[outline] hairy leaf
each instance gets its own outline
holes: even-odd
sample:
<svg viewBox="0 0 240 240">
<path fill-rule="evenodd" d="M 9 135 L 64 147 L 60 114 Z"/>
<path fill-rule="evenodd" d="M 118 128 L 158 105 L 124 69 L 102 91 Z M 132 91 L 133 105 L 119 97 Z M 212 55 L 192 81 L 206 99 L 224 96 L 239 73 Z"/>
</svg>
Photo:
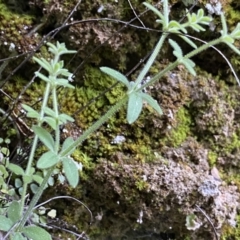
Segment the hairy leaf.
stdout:
<svg viewBox="0 0 240 240">
<path fill-rule="evenodd" d="M 19 221 L 21 217 L 20 212 L 20 203 L 17 201 L 15 200 L 11 202 L 7 211 L 8 218 L 11 219 L 12 222 L 15 223 Z"/>
<path fill-rule="evenodd" d="M 19 166 L 15 164 L 10 163 L 8 166 L 8 169 L 12 172 L 17 175 L 24 175 L 24 170 Z"/>
<path fill-rule="evenodd" d="M 106 67 L 101 67 L 100 70 L 105 73 L 117 80 L 119 81 L 129 88 L 129 82 L 128 80 L 124 75 L 117 71 L 113 69 Z"/>
<path fill-rule="evenodd" d="M 33 226 L 28 226 L 23 228 L 22 233 L 28 237 L 29 239 L 36 240 L 52 240 L 51 235 L 44 229 L 37 226 L 31 225 Z"/>
<path fill-rule="evenodd" d="M 129 94 L 129 97 L 127 111 L 127 120 L 129 124 L 131 124 L 136 121 L 140 114 L 142 109 L 143 101 L 139 93 L 137 92 L 133 92 Z"/>
<path fill-rule="evenodd" d="M 54 151 L 54 142 L 53 138 L 49 132 L 48 132 L 43 128 L 39 126 L 33 126 L 33 130 L 34 132 L 39 138 L 42 142 L 49 150 Z"/>
<path fill-rule="evenodd" d="M 46 169 L 51 167 L 57 163 L 61 160 L 58 155 L 57 155 L 53 152 L 49 151 L 49 152 L 44 153 L 39 159 L 37 163 L 37 167 L 41 169 Z"/>
<path fill-rule="evenodd" d="M 76 164 L 71 158 L 65 157 L 62 160 L 64 172 L 67 179 L 70 185 L 74 188 L 76 187 L 79 181 L 79 172 Z"/>
<path fill-rule="evenodd" d="M 13 222 L 11 219 L 6 217 L 2 215 L 0 215 L 0 231 L 5 231 L 5 232 L 10 230 L 14 223 Z"/>
<path fill-rule="evenodd" d="M 141 93 L 142 100 L 143 98 L 150 106 L 156 110 L 159 115 L 162 115 L 163 114 L 162 110 L 159 105 L 158 102 L 149 95 L 145 93 Z"/>
</svg>

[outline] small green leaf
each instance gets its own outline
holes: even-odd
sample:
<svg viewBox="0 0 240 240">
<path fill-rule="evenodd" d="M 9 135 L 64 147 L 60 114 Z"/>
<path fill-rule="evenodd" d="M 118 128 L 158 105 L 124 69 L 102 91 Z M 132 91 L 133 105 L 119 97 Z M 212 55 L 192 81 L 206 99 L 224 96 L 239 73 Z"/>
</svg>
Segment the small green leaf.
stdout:
<svg viewBox="0 0 240 240">
<path fill-rule="evenodd" d="M 35 173 L 32 177 L 35 182 L 36 182 L 40 185 L 42 183 L 43 179 L 42 177 L 36 174 Z"/>
<path fill-rule="evenodd" d="M 195 66 L 195 64 L 192 60 L 188 59 L 183 59 L 182 62 L 189 72 L 194 76 L 196 76 L 196 73 L 193 67 Z"/>
<path fill-rule="evenodd" d="M 74 141 L 72 137 L 68 137 L 63 143 L 62 148 L 60 154 L 64 151 L 71 145 L 75 142 Z M 71 152 L 68 153 L 68 155 L 74 152 L 75 148 L 73 148 Z"/>
<path fill-rule="evenodd" d="M 20 220 L 21 219 L 20 210 L 21 206 L 20 208 L 20 203 L 18 201 L 14 200 L 14 202 L 13 200 L 9 206 L 7 213 L 9 219 L 11 219 L 11 220 L 14 224 Z"/>
<path fill-rule="evenodd" d="M 156 15 L 160 17 L 160 18 L 164 23 L 164 17 L 162 13 L 156 8 L 150 4 L 146 2 L 143 2 L 144 5 L 149 9 L 153 11 Z"/>
<path fill-rule="evenodd" d="M 180 25 L 177 21 L 174 20 L 170 21 L 170 22 L 168 26 L 169 31 L 174 30 L 181 30 L 182 32 L 186 34 L 187 32 L 187 31 L 181 24 Z"/>
<path fill-rule="evenodd" d="M 22 233 L 28 237 L 29 239 L 36 240 L 52 240 L 51 235 L 44 229 L 37 226 L 31 225 L 33 226 L 28 226 L 23 228 Z"/>
<path fill-rule="evenodd" d="M 24 175 L 24 170 L 19 166 L 15 164 L 10 163 L 8 166 L 8 169 L 12 172 L 17 175 Z"/>
<path fill-rule="evenodd" d="M 41 79 L 48 83 L 50 82 L 49 78 L 44 75 L 43 74 L 39 72 L 35 72 L 35 75 Z"/>
<path fill-rule="evenodd" d="M 194 23 L 189 26 L 194 29 L 196 32 L 205 31 L 205 29 L 198 24 L 196 23 Z"/>
<path fill-rule="evenodd" d="M 73 117 L 72 119 L 72 117 L 68 115 L 63 113 L 64 114 L 60 114 L 59 117 L 58 117 L 61 123 L 67 123 L 67 121 L 74 122 L 75 121 Z"/>
<path fill-rule="evenodd" d="M 162 115 L 163 114 L 162 110 L 156 100 L 154 99 L 149 95 L 145 93 L 141 93 L 142 100 L 143 98 L 150 106 L 156 110 L 159 115 Z"/>
<path fill-rule="evenodd" d="M 129 97 L 127 111 L 127 120 L 129 124 L 131 124 L 136 121 L 140 114 L 142 109 L 143 101 L 139 93 L 135 92 L 133 92 L 129 94 Z"/>
<path fill-rule="evenodd" d="M 51 68 L 51 66 L 48 61 L 43 58 L 40 59 L 36 57 L 33 57 L 34 62 L 35 61 L 42 67 L 47 71 L 50 72 Z"/>
<path fill-rule="evenodd" d="M 179 35 L 179 37 L 180 37 L 191 46 L 196 49 L 197 47 L 197 46 L 192 40 L 187 37 L 183 35 Z"/>
<path fill-rule="evenodd" d="M 22 187 L 23 185 L 22 180 L 18 178 L 16 178 L 15 181 L 15 187 L 18 188 Z"/>
<path fill-rule="evenodd" d="M 2 215 L 0 215 L 0 231 L 5 231 L 5 232 L 9 231 L 14 224 L 11 219 L 8 218 Z"/>
<path fill-rule="evenodd" d="M 30 188 L 33 193 L 36 194 L 39 189 L 39 186 L 37 184 L 33 183 L 31 185 L 30 183 Z"/>
<path fill-rule="evenodd" d="M 106 67 L 101 67 L 100 70 L 105 73 L 117 80 L 119 81 L 129 88 L 129 84 L 130 86 L 128 79 L 121 73 L 113 69 Z"/>
<path fill-rule="evenodd" d="M 240 23 L 238 23 L 236 27 L 232 32 L 230 35 L 235 39 L 239 39 L 240 37 Z"/>
<path fill-rule="evenodd" d="M 33 126 L 33 130 L 34 132 L 39 138 L 42 142 L 49 150 L 54 151 L 54 141 L 50 133 L 48 132 L 43 128 L 39 126 Z"/>
<path fill-rule="evenodd" d="M 45 122 L 54 130 L 56 130 L 57 126 L 57 123 L 55 118 L 51 117 L 44 117 L 43 120 Z"/>
<path fill-rule="evenodd" d="M 44 110 L 45 113 L 50 116 L 55 117 L 56 115 L 54 111 L 50 108 L 49 107 L 45 107 Z"/>
<path fill-rule="evenodd" d="M 202 8 L 198 10 L 197 14 L 197 18 L 200 19 L 204 16 L 204 12 Z"/>
<path fill-rule="evenodd" d="M 222 41 L 225 43 L 233 44 L 234 43 L 234 39 L 229 35 L 224 35 L 226 36 L 222 36 Z"/>
<path fill-rule="evenodd" d="M 174 49 L 173 54 L 178 58 L 182 58 L 183 55 L 181 54 L 183 54 L 181 48 L 177 43 L 178 42 L 176 42 L 171 39 L 169 39 L 169 42 L 170 44 L 173 48 Z"/>
<path fill-rule="evenodd" d="M 67 179 L 70 185 L 74 188 L 76 187 L 79 181 L 79 172 L 76 164 L 71 158 L 65 157 L 62 160 L 64 172 Z"/>
<path fill-rule="evenodd" d="M 226 43 L 231 49 L 239 55 L 240 55 L 240 53 L 239 49 L 236 48 L 233 44 L 227 43 Z"/>
<path fill-rule="evenodd" d="M 37 167 L 40 169 L 46 169 L 51 167 L 60 161 L 60 159 L 58 155 L 50 151 L 49 151 L 45 153 L 39 158 L 39 159 L 37 163 Z"/>
<path fill-rule="evenodd" d="M 40 116 L 40 114 L 35 110 L 29 106 L 24 104 L 22 104 L 22 108 L 27 111 L 27 117 L 32 118 L 37 118 L 37 120 Z"/>
<path fill-rule="evenodd" d="M 32 181 L 32 175 L 23 175 L 23 182 L 27 184 L 31 183 Z"/>
</svg>

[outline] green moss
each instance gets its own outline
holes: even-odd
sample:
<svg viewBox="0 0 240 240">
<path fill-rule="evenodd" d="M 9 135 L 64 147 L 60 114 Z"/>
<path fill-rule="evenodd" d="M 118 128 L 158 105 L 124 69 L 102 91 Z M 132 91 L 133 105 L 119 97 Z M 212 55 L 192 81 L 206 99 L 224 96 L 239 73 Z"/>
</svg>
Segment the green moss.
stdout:
<svg viewBox="0 0 240 240">
<path fill-rule="evenodd" d="M 213 151 L 209 151 L 208 154 L 208 160 L 209 164 L 211 167 L 215 165 L 216 161 L 218 156 L 217 153 L 216 153 Z"/>
<path fill-rule="evenodd" d="M 228 225 L 225 225 L 222 230 L 222 233 L 221 240 L 236 240 L 240 239 L 240 215 L 237 215 L 236 219 L 236 223 L 237 223 L 235 228 Z"/>
<path fill-rule="evenodd" d="M 174 147 L 178 147 L 187 137 L 190 133 L 190 129 L 191 119 L 188 111 L 184 108 L 183 107 L 179 109 L 176 116 L 176 120 L 177 126 L 170 130 L 170 131 L 167 137 L 162 141 L 165 142 L 167 144 L 169 144 Z"/>
<path fill-rule="evenodd" d="M 135 184 L 137 189 L 141 191 L 145 189 L 146 191 L 148 189 L 149 185 L 146 181 L 142 180 L 138 180 L 140 181 L 136 181 Z"/>
<path fill-rule="evenodd" d="M 85 180 L 88 178 L 87 173 L 86 175 L 86 170 L 90 170 L 94 169 L 94 167 L 95 165 L 90 157 L 82 152 L 81 150 L 77 149 L 76 149 L 71 156 L 73 157 L 76 162 L 77 160 L 77 162 L 82 164 L 83 168 L 83 171 L 81 173 L 81 178 Z"/>
</svg>

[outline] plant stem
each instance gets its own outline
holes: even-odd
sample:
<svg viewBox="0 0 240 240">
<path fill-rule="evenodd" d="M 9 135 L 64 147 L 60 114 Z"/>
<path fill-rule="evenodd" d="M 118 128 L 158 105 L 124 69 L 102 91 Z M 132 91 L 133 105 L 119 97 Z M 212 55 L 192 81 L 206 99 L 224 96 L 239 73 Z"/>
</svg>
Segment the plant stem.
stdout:
<svg viewBox="0 0 240 240">
<path fill-rule="evenodd" d="M 58 103 L 56 87 L 54 87 L 52 91 L 53 103 L 53 108 L 55 112 L 56 122 L 57 120 L 56 124 L 57 126 L 55 132 L 55 152 L 58 153 L 59 149 L 60 141 L 60 137 L 59 120 Z"/>
<path fill-rule="evenodd" d="M 37 146 L 38 141 L 38 137 L 39 136 L 35 135 L 31 149 L 26 170 L 25 169 L 25 174 L 26 176 L 30 175 L 31 167 L 32 167 L 32 163 L 34 159 L 35 153 Z M 43 101 L 40 114 L 40 118 L 39 121 L 38 126 L 41 126 L 44 115 L 44 108 L 46 107 L 50 92 L 50 87 L 52 86 L 48 83 L 46 86 L 45 92 L 44 94 Z M 24 208 L 26 194 L 27 192 L 28 182 L 24 181 L 23 182 L 23 190 L 21 196 L 21 205 L 20 212 L 22 216 Z"/>
<path fill-rule="evenodd" d="M 108 110 L 108 112 L 103 116 L 89 128 L 83 133 L 81 137 L 80 137 L 61 154 L 61 157 L 68 155 L 71 150 L 82 143 L 89 135 L 95 131 L 104 123 L 114 114 L 126 103 L 128 99 L 127 95 L 122 99 L 118 102 L 118 103 Z M 34 207 L 37 203 L 42 194 L 46 184 L 54 169 L 56 165 L 53 166 L 47 170 L 47 173 L 42 182 L 37 192 L 34 196 L 30 203 L 28 208 L 18 226 L 17 229 L 19 232 L 23 228 L 30 214 L 31 214 Z"/>
<path fill-rule="evenodd" d="M 138 76 L 135 83 L 135 87 L 138 88 L 139 85 L 145 76 L 148 72 L 150 68 L 155 60 L 160 51 L 163 44 L 168 35 L 168 33 L 163 33 L 158 42 L 155 48 L 154 49 L 154 50 L 147 62 L 143 69 Z"/>
<path fill-rule="evenodd" d="M 27 210 L 26 211 L 23 215 L 23 217 L 20 222 L 18 226 L 16 231 L 21 231 L 25 224 L 28 219 L 28 218 L 31 214 L 34 207 L 38 201 L 42 194 L 46 184 L 47 184 L 48 180 L 52 173 L 55 167 L 55 165 L 48 169 L 47 173 L 42 182 L 38 190 L 32 199 L 29 205 Z"/>
<path fill-rule="evenodd" d="M 151 85 L 157 81 L 169 71 L 170 71 L 180 64 L 179 59 L 176 60 L 176 61 L 172 63 L 163 70 L 157 74 L 149 81 L 143 85 L 138 89 L 139 91 L 142 90 L 147 87 Z M 214 45 L 221 43 L 221 39 L 215 39 L 208 43 L 203 45 L 197 49 L 194 50 L 184 56 L 185 59 L 188 59 L 194 56 L 200 52 L 201 52 Z"/>
<path fill-rule="evenodd" d="M 114 114 L 127 102 L 128 98 L 128 97 L 126 94 L 123 98 L 112 107 L 109 109 L 107 113 L 103 116 L 89 128 L 73 143 L 61 153 L 61 157 L 64 157 L 68 155 L 72 150 L 73 149 L 79 145 L 91 134 L 95 131 L 104 123 Z"/>
</svg>

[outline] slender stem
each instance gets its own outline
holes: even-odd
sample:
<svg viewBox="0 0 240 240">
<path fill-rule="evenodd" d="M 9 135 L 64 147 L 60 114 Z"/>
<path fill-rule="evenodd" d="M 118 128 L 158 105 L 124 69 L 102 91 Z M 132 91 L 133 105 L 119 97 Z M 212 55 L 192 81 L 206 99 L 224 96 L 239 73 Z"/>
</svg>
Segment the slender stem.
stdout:
<svg viewBox="0 0 240 240">
<path fill-rule="evenodd" d="M 25 175 L 28 176 L 30 173 L 32 165 L 32 163 L 34 159 L 35 153 L 37 146 L 38 141 L 38 137 L 39 136 L 35 135 L 31 149 L 31 150 L 28 161 L 27 167 L 25 171 Z M 41 126 L 44 115 L 44 108 L 46 107 L 50 92 L 50 86 L 49 82 L 46 86 L 46 87 L 43 99 L 43 103 L 41 108 L 40 117 L 38 125 Z M 24 181 L 23 184 L 23 188 L 21 196 L 21 204 L 20 213 L 22 214 L 24 209 L 25 199 L 27 191 L 28 184 L 29 183 Z"/>
<path fill-rule="evenodd" d="M 20 222 L 17 228 L 17 231 L 21 231 L 25 224 L 28 219 L 28 218 L 31 214 L 34 207 L 38 201 L 41 196 L 46 185 L 48 181 L 48 180 L 52 173 L 55 167 L 55 165 L 48 169 L 47 173 L 42 182 L 38 190 L 32 199 L 26 211 L 23 215 L 23 217 Z"/>
<path fill-rule="evenodd" d="M 73 143 L 61 153 L 61 157 L 67 156 L 72 150 L 73 149 L 82 143 L 89 135 L 95 131 L 104 123 L 114 114 L 126 103 L 128 99 L 128 95 L 125 95 L 121 100 L 108 110 L 108 112 L 103 116 L 89 128 Z"/>
<path fill-rule="evenodd" d="M 57 120 L 56 124 L 57 126 L 55 132 L 55 152 L 58 153 L 59 149 L 60 141 L 60 137 L 59 120 L 58 103 L 56 88 L 55 86 L 52 91 L 53 101 L 53 108 L 55 112 L 56 122 Z"/>
<path fill-rule="evenodd" d="M 80 137 L 62 153 L 61 156 L 65 156 L 68 155 L 71 150 L 82 143 L 89 135 L 95 131 L 104 123 L 114 114 L 126 103 L 128 99 L 127 95 L 122 99 L 115 105 L 102 117 L 96 122 L 88 129 L 84 132 L 82 136 Z M 55 167 L 55 165 L 49 169 L 48 168 L 47 173 L 42 182 L 37 192 L 34 196 L 30 203 L 26 212 L 25 212 L 23 217 L 17 229 L 19 232 L 23 228 L 26 222 L 34 207 L 37 203 L 42 194 L 46 184 L 53 171 Z"/>
<path fill-rule="evenodd" d="M 166 28 L 168 28 L 169 22 L 169 10 L 170 12 L 168 4 L 168 0 L 163 0 L 163 8 L 164 22 L 166 24 L 164 24 Z"/>
<path fill-rule="evenodd" d="M 220 38 L 213 40 L 209 42 L 206 44 L 205 44 L 194 50 L 184 56 L 185 59 L 188 59 L 194 56 L 210 47 L 218 44 L 222 42 L 222 39 Z"/>
<path fill-rule="evenodd" d="M 155 48 L 154 49 L 154 50 L 147 62 L 143 69 L 138 76 L 135 83 L 135 88 L 138 88 L 139 85 L 149 70 L 156 58 L 160 51 L 163 44 L 165 40 L 168 35 L 168 33 L 163 33 L 158 42 Z"/>
<path fill-rule="evenodd" d="M 170 71 L 176 67 L 177 66 L 178 66 L 180 62 L 178 58 L 176 61 L 172 63 L 160 72 L 157 74 L 149 81 L 143 85 L 138 89 L 139 91 L 142 90 L 147 87 L 151 85 L 157 81 L 169 71 Z M 221 39 L 216 39 L 208 43 L 203 45 L 197 49 L 194 50 L 184 56 L 185 59 L 188 59 L 194 56 L 200 52 L 201 52 L 214 45 L 216 45 L 220 43 L 221 41 Z"/>
</svg>

